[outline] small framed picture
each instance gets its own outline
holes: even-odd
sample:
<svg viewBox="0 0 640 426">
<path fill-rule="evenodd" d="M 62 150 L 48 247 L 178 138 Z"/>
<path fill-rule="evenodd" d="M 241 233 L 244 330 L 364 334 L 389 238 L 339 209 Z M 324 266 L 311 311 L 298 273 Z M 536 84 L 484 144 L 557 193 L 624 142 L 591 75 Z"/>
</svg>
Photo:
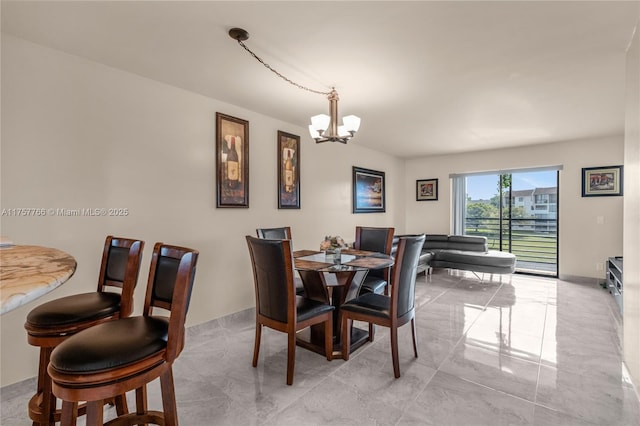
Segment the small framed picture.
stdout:
<svg viewBox="0 0 640 426">
<path fill-rule="evenodd" d="M 353 213 L 370 213 L 385 212 L 385 173 L 383 172 L 356 167 L 353 167 L 352 181 L 353 187 L 352 191 L 353 199 Z"/>
<path fill-rule="evenodd" d="M 300 137 L 296 135 L 291 134 L 278 130 L 278 209 L 300 209 Z"/>
<path fill-rule="evenodd" d="M 217 136 L 216 141 L 216 161 L 217 171 L 216 186 L 217 200 L 216 207 L 221 208 L 230 207 L 249 208 L 249 121 L 237 118 L 217 112 L 216 119 Z"/>
<path fill-rule="evenodd" d="M 433 201 L 438 200 L 438 178 L 434 179 L 424 179 L 416 181 L 416 201 Z"/>
<path fill-rule="evenodd" d="M 586 168 L 582 168 L 582 197 L 603 196 L 623 196 L 623 165 L 616 166 L 594 167 Z"/>
</svg>

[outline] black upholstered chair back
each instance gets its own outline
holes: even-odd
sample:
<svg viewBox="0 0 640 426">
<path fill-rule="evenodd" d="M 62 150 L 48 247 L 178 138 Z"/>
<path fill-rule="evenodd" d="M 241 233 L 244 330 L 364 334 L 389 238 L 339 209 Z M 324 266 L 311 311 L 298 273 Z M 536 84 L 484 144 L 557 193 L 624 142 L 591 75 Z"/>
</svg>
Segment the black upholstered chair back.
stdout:
<svg viewBox="0 0 640 426">
<path fill-rule="evenodd" d="M 263 239 L 246 236 L 253 268 L 256 301 L 256 305 L 259 314 L 279 322 L 286 323 L 293 319 L 288 316 L 295 313 L 295 309 L 289 309 L 289 305 L 295 302 L 295 291 L 293 277 L 293 260 L 290 240 L 270 239 Z"/>
<path fill-rule="evenodd" d="M 393 271 L 391 296 L 392 300 L 391 304 L 392 308 L 396 307 L 396 316 L 400 317 L 414 309 L 415 293 L 416 271 L 423 244 L 425 240 L 425 234 L 413 236 L 402 236 L 399 240 L 397 254 Z"/>
<path fill-rule="evenodd" d="M 291 229 L 287 226 L 288 227 L 270 228 L 260 228 L 256 229 L 257 234 L 258 238 L 265 239 L 280 239 L 278 240 L 287 239 L 292 239 L 291 234 Z"/>
<path fill-rule="evenodd" d="M 395 230 L 393 227 L 388 228 L 378 227 L 364 227 L 356 226 L 356 236 L 354 244 L 354 249 L 384 253 L 390 255 L 393 244 L 393 238 Z M 369 271 L 368 275 L 388 280 L 387 273 L 388 269 L 373 270 Z"/>
<path fill-rule="evenodd" d="M 105 283 L 114 282 L 122 283 L 125 279 L 127 262 L 129 251 L 127 248 L 123 247 L 111 246 L 109 249 L 105 279 Z"/>
<path fill-rule="evenodd" d="M 143 316 L 153 316 L 155 307 L 170 311 L 169 322 L 169 329 L 173 332 L 168 335 L 167 346 L 167 361 L 171 361 L 177 357 L 182 349 L 184 341 L 184 325 L 189 305 L 194 281 L 198 256 L 198 251 L 182 247 L 169 245 L 159 242 L 154 247 L 149 274 Z"/>
<path fill-rule="evenodd" d="M 108 236 L 105 241 L 97 292 L 107 291 L 107 287 L 116 287 L 121 289 L 121 298 L 122 302 L 120 311 L 121 317 L 125 317 L 131 314 L 133 310 L 133 294 L 138 280 L 144 243 L 143 241 L 131 239 Z"/>
</svg>

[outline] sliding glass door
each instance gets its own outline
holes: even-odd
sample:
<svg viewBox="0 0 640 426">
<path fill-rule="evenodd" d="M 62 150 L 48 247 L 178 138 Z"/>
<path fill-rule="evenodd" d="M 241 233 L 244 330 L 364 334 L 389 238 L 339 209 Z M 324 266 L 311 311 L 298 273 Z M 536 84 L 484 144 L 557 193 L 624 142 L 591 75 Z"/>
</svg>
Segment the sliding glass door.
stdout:
<svg viewBox="0 0 640 426">
<path fill-rule="evenodd" d="M 549 170 L 496 172 L 492 174 L 479 174 L 459 175 L 454 178 L 454 232 L 458 234 L 487 236 L 490 249 L 514 253 L 517 257 L 516 271 L 520 272 L 556 276 L 558 272 L 558 169 Z"/>
</svg>

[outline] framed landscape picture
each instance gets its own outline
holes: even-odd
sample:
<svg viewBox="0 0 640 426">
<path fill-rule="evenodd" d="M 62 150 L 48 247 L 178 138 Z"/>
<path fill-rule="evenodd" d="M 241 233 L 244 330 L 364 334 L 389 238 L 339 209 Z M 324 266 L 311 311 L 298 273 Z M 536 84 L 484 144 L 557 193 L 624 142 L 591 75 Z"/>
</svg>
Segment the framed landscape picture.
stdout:
<svg viewBox="0 0 640 426">
<path fill-rule="evenodd" d="M 216 144 L 216 163 L 217 169 L 216 188 L 217 198 L 216 207 L 221 208 L 230 207 L 249 208 L 249 121 L 216 112 L 216 127 L 217 131 Z"/>
<path fill-rule="evenodd" d="M 352 175 L 353 213 L 370 213 L 385 212 L 385 173 L 383 172 L 356 167 L 354 165 Z"/>
<path fill-rule="evenodd" d="M 438 200 L 438 179 L 423 179 L 416 181 L 416 201 L 431 201 Z"/>
<path fill-rule="evenodd" d="M 582 197 L 603 196 L 619 196 L 623 195 L 623 165 L 616 166 L 594 167 L 586 168 L 582 168 Z"/>
<path fill-rule="evenodd" d="M 300 209 L 300 137 L 296 135 L 290 134 L 282 131 L 278 131 L 278 140 L 277 144 L 278 154 L 278 209 Z"/>
</svg>

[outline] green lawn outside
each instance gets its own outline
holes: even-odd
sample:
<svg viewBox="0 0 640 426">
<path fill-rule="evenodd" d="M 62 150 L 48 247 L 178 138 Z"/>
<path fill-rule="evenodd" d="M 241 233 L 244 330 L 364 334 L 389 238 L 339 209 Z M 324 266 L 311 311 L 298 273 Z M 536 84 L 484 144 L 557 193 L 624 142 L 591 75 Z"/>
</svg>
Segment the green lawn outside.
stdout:
<svg viewBox="0 0 640 426">
<path fill-rule="evenodd" d="M 556 263 L 557 255 L 557 238 L 555 235 L 543 234 L 537 234 L 533 232 L 520 231 L 512 232 L 512 243 L 511 252 L 515 254 L 519 260 L 547 263 Z M 495 250 L 499 250 L 499 237 L 497 232 L 486 229 L 480 229 L 476 230 L 475 227 L 466 230 L 466 235 L 487 236 L 489 248 Z M 505 233 L 503 237 L 503 251 L 508 251 L 508 235 Z"/>
</svg>

